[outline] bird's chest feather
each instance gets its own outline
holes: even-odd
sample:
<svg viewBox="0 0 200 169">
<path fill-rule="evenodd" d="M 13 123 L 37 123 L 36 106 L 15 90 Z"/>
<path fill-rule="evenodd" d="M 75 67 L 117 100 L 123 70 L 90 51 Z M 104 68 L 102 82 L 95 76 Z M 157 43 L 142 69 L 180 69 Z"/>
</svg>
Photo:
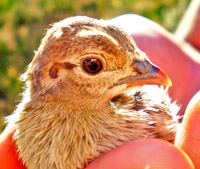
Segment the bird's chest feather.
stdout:
<svg viewBox="0 0 200 169">
<path fill-rule="evenodd" d="M 51 169 L 58 168 L 81 168 L 90 161 L 126 142 L 142 138 L 159 138 L 173 142 L 175 135 L 177 122 L 171 114 L 173 109 L 170 109 L 170 100 L 164 99 L 158 102 L 146 99 L 144 93 L 140 92 L 129 95 L 122 95 L 113 99 L 107 108 L 103 108 L 97 112 L 76 112 L 78 115 L 72 115 L 60 106 L 54 107 L 54 105 L 47 105 L 48 109 L 43 107 L 39 107 L 35 106 L 24 109 L 21 113 L 20 111 L 16 125 L 15 137 L 19 151 L 20 156 L 26 163 L 29 169 L 42 168 L 40 169 L 47 168 Z"/>
</svg>

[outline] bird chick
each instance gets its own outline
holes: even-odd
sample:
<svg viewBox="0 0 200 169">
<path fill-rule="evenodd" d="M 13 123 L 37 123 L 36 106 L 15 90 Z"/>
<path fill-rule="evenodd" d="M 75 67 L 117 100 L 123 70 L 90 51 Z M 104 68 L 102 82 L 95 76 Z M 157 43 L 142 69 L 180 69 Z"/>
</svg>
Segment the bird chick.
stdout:
<svg viewBox="0 0 200 169">
<path fill-rule="evenodd" d="M 22 101 L 18 106 L 13 116 L 15 128 L 14 137 L 20 156 L 28 169 L 70 169 L 83 168 L 88 162 L 126 142 L 142 138 L 160 138 L 169 141 L 173 141 L 177 122 L 172 113 L 170 98 L 166 94 L 157 101 L 152 99 L 148 94 L 149 90 L 139 87 L 146 84 L 167 85 L 171 85 L 171 82 L 165 73 L 151 63 L 145 54 L 139 50 L 131 37 L 121 29 L 111 24 L 107 21 L 93 19 L 88 17 L 78 17 L 80 16 L 66 19 L 52 25 L 43 39 L 40 46 L 28 68 L 22 78 L 26 83 L 26 88 Z M 164 93 L 161 89 L 156 92 Z"/>
</svg>

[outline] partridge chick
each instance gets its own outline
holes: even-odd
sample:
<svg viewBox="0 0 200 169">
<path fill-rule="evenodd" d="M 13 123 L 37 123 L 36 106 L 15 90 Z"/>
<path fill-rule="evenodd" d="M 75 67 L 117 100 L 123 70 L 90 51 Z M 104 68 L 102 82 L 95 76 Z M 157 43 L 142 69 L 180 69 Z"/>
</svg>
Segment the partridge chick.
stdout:
<svg viewBox="0 0 200 169">
<path fill-rule="evenodd" d="M 177 123 L 175 116 L 173 117 L 170 99 L 162 89 L 158 89 L 153 95 L 157 93 L 160 97 L 154 96 L 152 100 L 150 93 L 154 92 L 149 87 L 139 87 L 146 84 L 167 85 L 171 85 L 171 82 L 165 73 L 151 63 L 145 54 L 139 50 L 130 36 L 118 27 L 111 25 L 108 21 L 98 20 L 86 17 L 72 17 L 54 24 L 47 32 L 40 46 L 26 72 L 22 77 L 26 84 L 26 88 L 22 101 L 18 106 L 10 121 L 14 123 L 14 138 L 19 156 L 28 169 L 72 169 L 83 168 L 88 162 L 126 142 L 142 138 L 159 138 L 173 142 Z"/>
</svg>

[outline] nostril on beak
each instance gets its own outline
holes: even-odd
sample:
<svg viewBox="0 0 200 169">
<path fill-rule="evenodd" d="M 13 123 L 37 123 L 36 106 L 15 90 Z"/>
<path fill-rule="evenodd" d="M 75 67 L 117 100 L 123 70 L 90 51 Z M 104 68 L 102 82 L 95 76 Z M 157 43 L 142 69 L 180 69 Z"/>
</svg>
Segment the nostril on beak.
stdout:
<svg viewBox="0 0 200 169">
<path fill-rule="evenodd" d="M 134 63 L 134 67 L 138 73 L 143 74 L 147 73 L 150 69 L 150 66 L 148 65 L 150 65 L 148 61 L 141 61 L 135 60 Z"/>
</svg>

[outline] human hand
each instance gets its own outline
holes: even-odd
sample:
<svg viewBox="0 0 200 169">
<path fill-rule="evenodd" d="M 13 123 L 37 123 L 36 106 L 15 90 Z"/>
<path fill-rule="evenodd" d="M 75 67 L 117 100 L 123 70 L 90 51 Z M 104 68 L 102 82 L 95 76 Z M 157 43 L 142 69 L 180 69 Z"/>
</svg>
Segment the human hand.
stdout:
<svg viewBox="0 0 200 169">
<path fill-rule="evenodd" d="M 105 169 L 107 168 L 112 169 L 127 168 L 147 169 L 151 168 L 156 169 L 172 169 L 174 168 L 189 169 L 194 167 L 190 159 L 191 158 L 196 168 L 200 168 L 200 163 L 198 159 L 200 159 L 200 129 L 198 129 L 200 120 L 200 93 L 199 91 L 191 101 L 187 108 L 181 128 L 178 132 L 175 142 L 175 146 L 161 140 L 155 139 L 144 139 L 130 142 L 123 145 L 100 157 L 91 163 L 86 169 Z M 193 95 L 199 90 L 200 84 L 200 79 L 198 78 L 200 70 L 200 60 L 198 60 L 199 56 L 196 56 L 196 61 L 190 52 L 185 52 L 178 43 L 174 40 L 173 35 L 168 32 L 153 22 L 136 15 L 125 15 L 113 20 L 116 24 L 117 21 L 121 27 L 122 25 L 131 34 L 139 48 L 145 52 L 152 62 L 160 67 L 168 74 L 172 81 L 173 85 L 169 91 L 171 96 L 174 100 L 178 100 L 178 104 L 182 105 L 180 114 L 184 114 L 186 106 Z"/>
<path fill-rule="evenodd" d="M 200 50 L 200 38 L 199 40 L 200 34 L 200 1 L 198 0 L 192 0 L 180 23 L 175 33 L 175 38 L 179 40 L 184 40 L 191 44 L 194 47 L 199 50 Z"/>
</svg>

